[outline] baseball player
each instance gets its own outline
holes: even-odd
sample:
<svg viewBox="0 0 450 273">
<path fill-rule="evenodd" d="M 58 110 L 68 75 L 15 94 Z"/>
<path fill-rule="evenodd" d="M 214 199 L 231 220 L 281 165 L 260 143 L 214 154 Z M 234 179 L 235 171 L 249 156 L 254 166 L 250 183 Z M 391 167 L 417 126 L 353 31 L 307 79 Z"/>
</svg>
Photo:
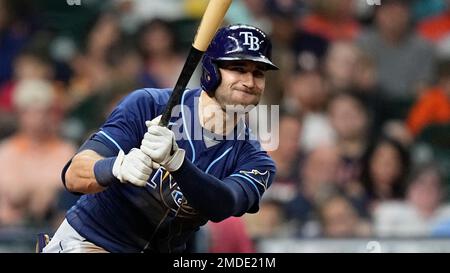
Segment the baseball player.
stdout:
<svg viewBox="0 0 450 273">
<path fill-rule="evenodd" d="M 258 104 L 265 87 L 265 71 L 278 69 L 271 61 L 271 42 L 264 32 L 257 28 L 246 25 L 231 25 L 218 30 L 202 60 L 201 88 L 184 91 L 179 113 L 171 115 L 170 128 L 158 126 L 159 118 L 167 103 L 172 90 L 147 88 L 134 91 L 122 100 L 99 130 L 82 145 L 76 155 L 67 163 L 62 172 L 63 183 L 69 191 L 83 194 L 75 205 L 68 211 L 64 220 L 43 252 L 182 252 L 190 236 L 208 221 L 219 222 L 231 216 L 241 216 L 245 213 L 256 213 L 262 196 L 270 185 L 275 174 L 274 162 L 251 135 L 241 114 L 229 114 L 226 110 L 228 106 L 249 106 Z M 219 109 L 212 115 L 208 115 L 206 109 Z M 196 132 L 200 127 L 201 135 Z"/>
</svg>

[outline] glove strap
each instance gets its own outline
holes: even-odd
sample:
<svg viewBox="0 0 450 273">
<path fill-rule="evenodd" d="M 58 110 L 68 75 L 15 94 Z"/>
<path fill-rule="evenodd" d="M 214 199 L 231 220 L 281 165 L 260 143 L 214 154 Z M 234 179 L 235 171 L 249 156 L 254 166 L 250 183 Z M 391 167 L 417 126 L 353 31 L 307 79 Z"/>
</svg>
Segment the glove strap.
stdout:
<svg viewBox="0 0 450 273">
<path fill-rule="evenodd" d="M 179 169 L 184 161 L 185 155 L 185 150 L 180 148 L 175 151 L 175 152 L 166 162 L 162 162 L 161 164 L 167 171 L 172 172 L 173 172 Z"/>
</svg>

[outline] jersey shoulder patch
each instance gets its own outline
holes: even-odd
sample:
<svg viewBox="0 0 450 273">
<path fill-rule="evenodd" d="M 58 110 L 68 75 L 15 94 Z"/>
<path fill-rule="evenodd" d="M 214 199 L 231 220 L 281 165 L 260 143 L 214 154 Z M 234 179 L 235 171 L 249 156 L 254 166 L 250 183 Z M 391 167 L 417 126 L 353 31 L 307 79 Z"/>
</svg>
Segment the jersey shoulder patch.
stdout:
<svg viewBox="0 0 450 273">
<path fill-rule="evenodd" d="M 254 169 L 253 169 L 250 171 L 242 170 L 239 172 L 256 183 L 263 187 L 264 191 L 267 190 L 268 185 L 270 176 L 270 171 L 268 170 L 262 172 L 258 170 Z"/>
</svg>

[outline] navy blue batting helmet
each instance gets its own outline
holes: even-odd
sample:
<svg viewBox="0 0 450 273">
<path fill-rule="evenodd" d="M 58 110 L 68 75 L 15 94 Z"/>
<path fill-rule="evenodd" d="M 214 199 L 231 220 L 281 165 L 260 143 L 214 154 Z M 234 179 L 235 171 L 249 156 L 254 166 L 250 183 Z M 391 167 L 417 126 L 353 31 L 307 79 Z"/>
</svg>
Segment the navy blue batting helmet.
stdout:
<svg viewBox="0 0 450 273">
<path fill-rule="evenodd" d="M 270 40 L 264 32 L 258 28 L 252 26 L 240 24 L 236 24 L 221 28 L 217 32 L 204 55 L 202 61 L 201 87 L 211 95 L 220 83 L 221 79 L 217 64 L 218 61 L 247 60 L 263 63 L 267 70 L 276 70 L 279 68 L 271 62 L 271 50 L 272 48 Z"/>
</svg>

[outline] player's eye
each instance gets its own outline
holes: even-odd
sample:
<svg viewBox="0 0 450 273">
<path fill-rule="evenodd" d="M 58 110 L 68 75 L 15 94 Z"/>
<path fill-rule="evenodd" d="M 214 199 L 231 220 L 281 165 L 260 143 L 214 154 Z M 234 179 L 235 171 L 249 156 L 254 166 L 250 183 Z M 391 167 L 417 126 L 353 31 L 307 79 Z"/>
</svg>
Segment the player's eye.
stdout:
<svg viewBox="0 0 450 273">
<path fill-rule="evenodd" d="M 257 78 L 261 78 L 265 76 L 265 74 L 263 70 L 260 70 L 258 69 L 253 71 L 253 76 Z"/>
<path fill-rule="evenodd" d="M 231 66 L 229 69 L 233 71 L 235 71 L 241 73 L 245 73 L 248 71 L 244 68 L 246 67 L 240 66 Z"/>
</svg>

